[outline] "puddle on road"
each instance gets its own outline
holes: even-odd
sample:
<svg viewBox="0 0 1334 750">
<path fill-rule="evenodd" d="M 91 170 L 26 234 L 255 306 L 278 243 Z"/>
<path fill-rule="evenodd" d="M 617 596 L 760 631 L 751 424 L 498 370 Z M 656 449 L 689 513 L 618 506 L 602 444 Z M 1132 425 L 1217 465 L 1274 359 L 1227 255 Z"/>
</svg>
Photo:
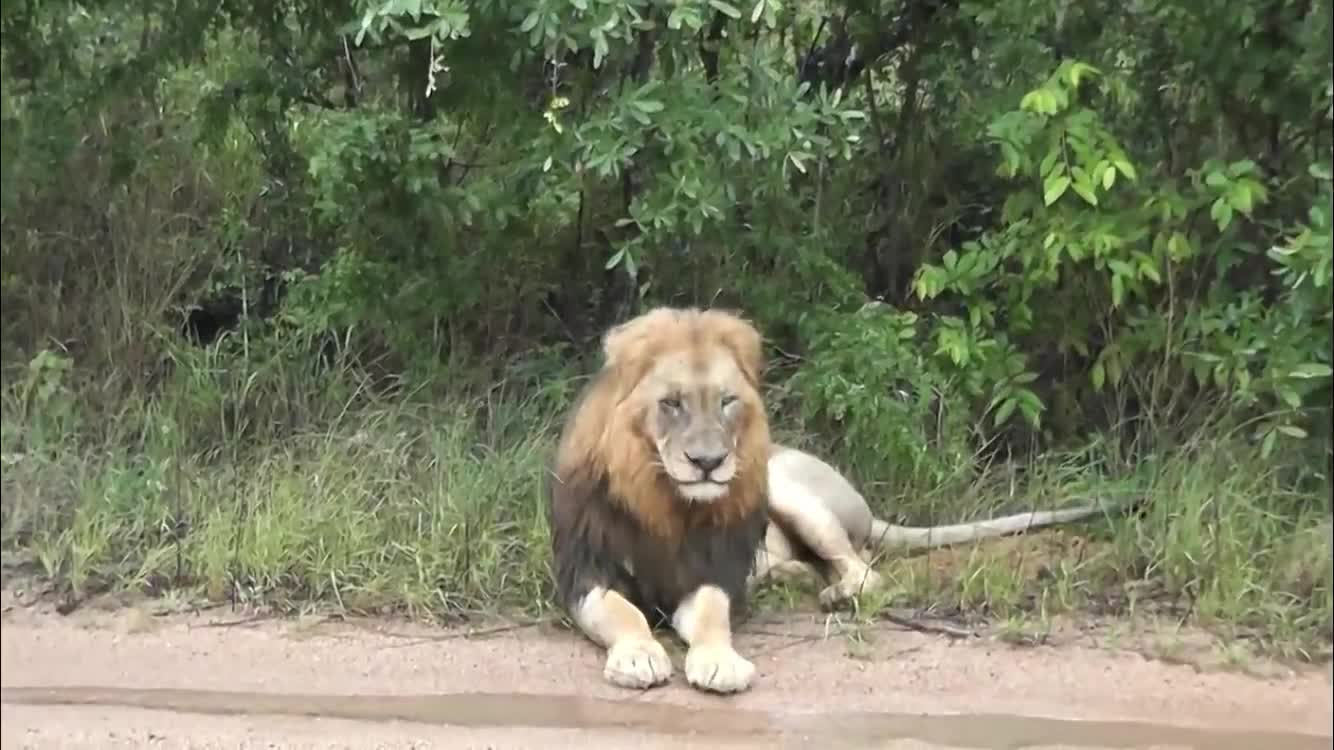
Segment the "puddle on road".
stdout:
<svg viewBox="0 0 1334 750">
<path fill-rule="evenodd" d="M 135 689 L 92 687 L 18 687 L 0 689 L 0 701 L 17 705 L 112 706 L 214 715 L 275 715 L 363 721 L 402 721 L 474 728 L 502 727 L 513 728 L 612 730 L 705 737 L 822 739 L 865 746 L 910 739 L 945 746 L 1004 750 L 1042 747 L 1121 748 L 1168 747 L 1207 750 L 1326 750 L 1331 747 L 1331 737 L 1296 733 L 1199 729 L 1141 722 L 1084 721 L 991 714 L 935 715 L 853 712 L 808 714 L 767 712 L 749 709 L 710 708 L 562 695 L 478 693 L 427 695 L 311 695 L 167 689 Z"/>
</svg>

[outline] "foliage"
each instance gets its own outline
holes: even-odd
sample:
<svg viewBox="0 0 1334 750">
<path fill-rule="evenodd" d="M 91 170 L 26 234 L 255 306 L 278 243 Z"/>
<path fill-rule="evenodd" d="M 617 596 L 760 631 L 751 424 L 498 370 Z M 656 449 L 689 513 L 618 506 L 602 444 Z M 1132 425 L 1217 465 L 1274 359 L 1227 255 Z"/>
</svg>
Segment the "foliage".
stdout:
<svg viewBox="0 0 1334 750">
<path fill-rule="evenodd" d="M 917 349 L 916 339 L 921 326 L 913 313 L 887 312 L 876 306 L 869 306 L 849 320 L 846 316 L 810 314 L 802 322 L 802 335 L 819 357 L 801 368 L 791 377 L 790 386 L 801 394 L 800 413 L 814 434 L 829 436 L 829 449 L 855 477 L 883 479 L 893 500 L 911 502 L 911 488 L 947 486 L 971 479 L 967 472 L 971 459 L 969 416 L 965 409 L 955 413 L 957 385 L 937 362 Z"/>
</svg>

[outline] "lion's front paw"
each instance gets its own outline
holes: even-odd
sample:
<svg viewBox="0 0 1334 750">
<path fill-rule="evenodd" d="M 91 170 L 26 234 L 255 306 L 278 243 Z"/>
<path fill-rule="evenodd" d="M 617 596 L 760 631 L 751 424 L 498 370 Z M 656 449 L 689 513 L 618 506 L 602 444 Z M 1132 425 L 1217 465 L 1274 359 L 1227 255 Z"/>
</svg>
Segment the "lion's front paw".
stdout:
<svg viewBox="0 0 1334 750">
<path fill-rule="evenodd" d="M 690 684 L 698 689 L 721 693 L 732 693 L 746 690 L 750 685 L 755 673 L 754 665 L 735 651 L 731 646 L 696 646 L 687 651 L 685 667 L 687 679 Z"/>
<path fill-rule="evenodd" d="M 604 668 L 604 677 L 611 683 L 622 687 L 639 689 L 648 688 L 666 682 L 672 675 L 672 664 L 664 647 L 657 640 L 647 639 L 617 643 L 609 650 Z"/>
<path fill-rule="evenodd" d="M 836 583 L 827 587 L 820 592 L 819 598 L 822 606 L 826 609 L 832 609 L 860 595 L 869 593 L 879 589 L 883 584 L 883 579 L 877 572 L 868 567 L 857 571 L 851 571 Z"/>
</svg>

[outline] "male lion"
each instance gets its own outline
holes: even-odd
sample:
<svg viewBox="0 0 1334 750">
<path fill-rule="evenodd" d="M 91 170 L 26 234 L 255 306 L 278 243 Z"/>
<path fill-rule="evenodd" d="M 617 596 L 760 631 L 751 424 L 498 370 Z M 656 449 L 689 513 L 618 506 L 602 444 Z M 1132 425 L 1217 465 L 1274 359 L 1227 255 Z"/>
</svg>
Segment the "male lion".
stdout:
<svg viewBox="0 0 1334 750">
<path fill-rule="evenodd" d="M 760 333 L 749 323 L 731 313 L 659 307 L 610 330 L 603 339 L 604 363 L 567 422 L 546 484 L 557 599 L 583 633 L 606 650 L 604 678 L 623 687 L 646 688 L 668 681 L 674 667 L 650 627 L 669 623 L 688 646 L 684 667 L 689 684 L 699 689 L 727 693 L 748 689 L 756 668 L 732 647 L 732 629 L 745 614 L 749 587 L 766 577 L 816 570 L 831 579 L 820 600 L 831 606 L 881 583 L 860 555 L 871 546 L 928 546 L 961 542 L 1096 514 L 1096 508 L 1016 515 L 988 522 L 929 528 L 896 527 L 873 517 L 864 498 L 832 467 L 809 454 L 771 444 L 766 409 L 759 390 L 764 360 Z"/>
</svg>

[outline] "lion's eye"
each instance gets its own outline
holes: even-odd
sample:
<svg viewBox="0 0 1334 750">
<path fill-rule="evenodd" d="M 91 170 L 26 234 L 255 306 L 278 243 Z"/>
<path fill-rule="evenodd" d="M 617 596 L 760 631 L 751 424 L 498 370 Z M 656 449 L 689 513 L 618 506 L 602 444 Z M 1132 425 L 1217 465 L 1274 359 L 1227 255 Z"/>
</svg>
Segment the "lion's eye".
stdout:
<svg viewBox="0 0 1334 750">
<path fill-rule="evenodd" d="M 724 395 L 721 400 L 721 406 L 725 409 L 737 402 L 737 399 L 734 395 Z"/>
<path fill-rule="evenodd" d="M 675 411 L 679 410 L 683 405 L 678 398 L 670 397 L 661 399 L 660 404 L 664 409 Z"/>
</svg>

